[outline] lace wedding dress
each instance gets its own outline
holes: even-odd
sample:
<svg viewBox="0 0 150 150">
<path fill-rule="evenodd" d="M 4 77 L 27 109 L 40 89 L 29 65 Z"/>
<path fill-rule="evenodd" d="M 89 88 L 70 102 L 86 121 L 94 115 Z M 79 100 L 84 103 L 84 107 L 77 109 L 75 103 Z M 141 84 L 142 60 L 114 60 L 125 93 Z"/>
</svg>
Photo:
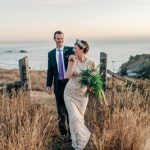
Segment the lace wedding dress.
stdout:
<svg viewBox="0 0 150 150">
<path fill-rule="evenodd" d="M 73 75 L 70 79 L 65 88 L 64 94 L 64 98 L 65 102 L 69 117 L 69 123 L 71 135 L 72 143 L 72 147 L 76 149 L 74 150 L 83 150 L 86 146 L 89 140 L 91 134 L 87 127 L 85 125 L 84 120 L 84 116 L 86 108 L 88 101 L 88 97 L 85 96 L 85 91 L 82 90 L 81 85 L 79 82 L 80 78 L 81 70 L 85 68 L 85 69 L 89 66 L 93 65 L 94 63 L 92 60 L 88 59 L 83 63 L 82 63 L 78 60 L 77 59 L 76 64 Z"/>
</svg>

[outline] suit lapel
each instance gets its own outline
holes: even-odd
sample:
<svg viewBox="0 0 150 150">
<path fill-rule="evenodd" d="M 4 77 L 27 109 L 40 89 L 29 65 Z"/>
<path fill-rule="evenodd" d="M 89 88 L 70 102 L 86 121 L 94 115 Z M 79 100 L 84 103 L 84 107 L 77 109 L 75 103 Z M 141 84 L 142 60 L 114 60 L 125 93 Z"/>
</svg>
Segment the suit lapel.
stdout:
<svg viewBox="0 0 150 150">
<path fill-rule="evenodd" d="M 64 46 L 63 52 L 63 56 L 64 60 L 65 70 L 67 69 L 67 61 L 68 61 L 67 57 L 67 53 L 66 48 L 68 48 Z"/>
<path fill-rule="evenodd" d="M 58 70 L 56 57 L 56 50 L 55 48 L 53 55 L 54 67 L 56 67 L 57 72 L 58 74 Z"/>
<path fill-rule="evenodd" d="M 66 48 L 64 45 L 63 54 L 64 59 L 65 61 L 66 54 L 65 50 Z"/>
</svg>

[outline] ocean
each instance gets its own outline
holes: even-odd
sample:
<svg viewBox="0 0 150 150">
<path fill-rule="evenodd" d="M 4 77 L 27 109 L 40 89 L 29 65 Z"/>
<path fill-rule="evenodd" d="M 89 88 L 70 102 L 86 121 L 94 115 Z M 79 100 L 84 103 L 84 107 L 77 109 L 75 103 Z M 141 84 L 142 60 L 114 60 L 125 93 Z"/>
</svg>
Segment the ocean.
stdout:
<svg viewBox="0 0 150 150">
<path fill-rule="evenodd" d="M 14 69 L 19 67 L 18 60 L 26 56 L 28 56 L 30 68 L 34 70 L 47 70 L 47 62 L 48 58 L 47 56 L 48 52 L 54 48 L 56 44 L 52 41 L 53 42 L 0 42 L 0 68 Z M 107 63 L 107 68 L 114 72 L 118 72 L 120 66 L 127 61 L 128 61 L 130 56 L 134 56 L 138 54 L 150 54 L 150 40 L 135 40 L 130 40 L 94 40 L 89 41 L 90 50 L 89 51 L 88 56 L 96 62 L 96 64 L 99 64 L 100 54 L 100 52 L 104 52 L 107 53 L 108 62 Z M 66 45 L 71 46 L 75 44 L 70 42 L 67 43 L 66 41 Z M 24 50 L 28 52 L 26 53 L 20 53 L 20 50 Z"/>
</svg>

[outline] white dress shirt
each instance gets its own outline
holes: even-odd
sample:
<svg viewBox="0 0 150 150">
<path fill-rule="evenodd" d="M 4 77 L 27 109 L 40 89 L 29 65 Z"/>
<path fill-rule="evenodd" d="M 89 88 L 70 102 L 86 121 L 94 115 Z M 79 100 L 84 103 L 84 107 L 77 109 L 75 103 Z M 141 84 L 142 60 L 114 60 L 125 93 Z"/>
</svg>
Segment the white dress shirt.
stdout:
<svg viewBox="0 0 150 150">
<path fill-rule="evenodd" d="M 59 73 L 59 64 L 58 66 L 59 58 L 59 51 L 58 50 L 60 49 L 61 51 L 62 58 L 63 64 L 63 70 L 65 74 L 65 71 L 64 60 L 64 56 L 63 49 L 64 47 L 61 48 L 57 48 L 56 49 L 56 59 L 58 71 Z"/>
</svg>

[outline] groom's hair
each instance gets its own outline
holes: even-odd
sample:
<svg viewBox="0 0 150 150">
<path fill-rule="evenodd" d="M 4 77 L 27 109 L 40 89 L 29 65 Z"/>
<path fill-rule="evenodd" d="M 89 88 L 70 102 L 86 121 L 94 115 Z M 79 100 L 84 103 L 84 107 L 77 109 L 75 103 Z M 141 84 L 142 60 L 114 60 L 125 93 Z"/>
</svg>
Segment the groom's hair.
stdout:
<svg viewBox="0 0 150 150">
<path fill-rule="evenodd" d="M 64 33 L 63 32 L 58 30 L 58 32 L 57 30 L 54 34 L 54 40 L 55 38 L 56 34 L 63 34 L 64 36 Z"/>
</svg>

